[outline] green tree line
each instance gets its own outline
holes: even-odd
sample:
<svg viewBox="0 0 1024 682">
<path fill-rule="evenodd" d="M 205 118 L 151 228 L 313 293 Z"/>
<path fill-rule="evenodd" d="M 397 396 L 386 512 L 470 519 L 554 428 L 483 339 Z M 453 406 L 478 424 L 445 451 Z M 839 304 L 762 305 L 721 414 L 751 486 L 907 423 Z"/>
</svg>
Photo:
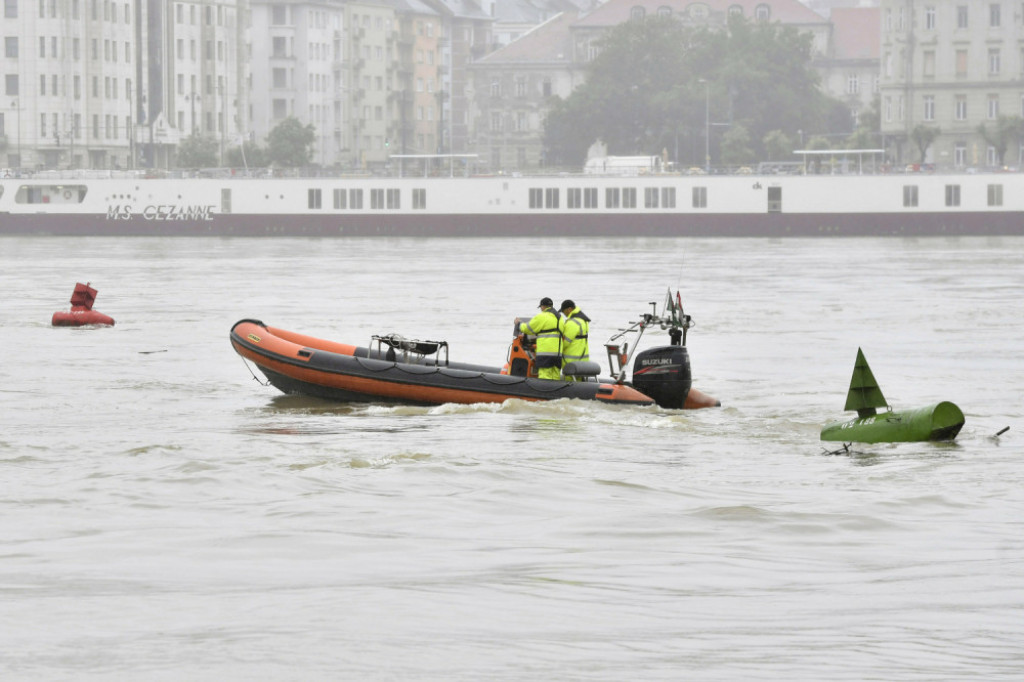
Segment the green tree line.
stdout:
<svg viewBox="0 0 1024 682">
<path fill-rule="evenodd" d="M 589 64 L 586 82 L 565 99 L 555 97 L 545 122 L 544 143 L 549 164 L 580 165 L 590 144 L 601 139 L 611 155 L 660 154 L 664 150 L 697 165 L 704 165 L 706 130 L 712 158 L 720 163 L 747 163 L 759 159 L 787 157 L 802 137 L 851 135 L 853 126 L 847 105 L 822 94 L 811 61 L 812 36 L 777 23 L 755 22 L 739 16 L 730 16 L 726 30 L 688 26 L 672 16 L 655 16 L 626 22 L 610 30 L 601 41 L 599 55 Z"/>
</svg>

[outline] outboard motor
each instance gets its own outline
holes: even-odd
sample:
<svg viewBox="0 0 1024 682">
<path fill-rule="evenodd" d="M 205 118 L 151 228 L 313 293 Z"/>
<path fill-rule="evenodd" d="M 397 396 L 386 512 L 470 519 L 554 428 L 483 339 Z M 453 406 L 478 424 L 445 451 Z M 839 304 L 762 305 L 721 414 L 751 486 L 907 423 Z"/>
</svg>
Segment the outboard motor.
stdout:
<svg viewBox="0 0 1024 682">
<path fill-rule="evenodd" d="M 671 345 L 648 349 L 637 354 L 634 361 L 632 375 L 632 383 L 635 388 L 651 398 L 662 408 L 671 409 L 683 409 L 688 394 L 692 385 L 692 375 L 687 347 L 679 345 Z"/>
</svg>

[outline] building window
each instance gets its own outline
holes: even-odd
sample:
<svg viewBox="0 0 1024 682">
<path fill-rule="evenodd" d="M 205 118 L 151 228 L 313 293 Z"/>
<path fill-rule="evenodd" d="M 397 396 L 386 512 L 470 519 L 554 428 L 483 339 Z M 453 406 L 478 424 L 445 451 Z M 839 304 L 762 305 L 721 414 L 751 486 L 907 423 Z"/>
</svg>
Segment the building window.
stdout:
<svg viewBox="0 0 1024 682">
<path fill-rule="evenodd" d="M 990 48 L 988 51 L 988 55 L 989 75 L 997 75 L 1000 73 L 1001 65 L 1001 61 L 1000 50 L 997 48 Z"/>
<path fill-rule="evenodd" d="M 5 57 L 14 59 L 18 58 L 19 49 L 18 51 L 19 44 L 18 41 L 18 37 L 5 37 L 4 41 L 5 43 Z"/>
<path fill-rule="evenodd" d="M 527 94 L 527 83 L 526 79 L 521 77 L 515 79 L 515 91 L 516 97 L 525 97 Z"/>
<path fill-rule="evenodd" d="M 965 5 L 960 5 L 956 7 L 957 17 L 957 28 L 962 29 L 968 29 L 968 7 Z"/>
<path fill-rule="evenodd" d="M 349 205 L 350 209 L 363 209 L 363 189 L 351 189 L 349 192 Z"/>
<path fill-rule="evenodd" d="M 547 188 L 545 191 L 545 208 L 559 208 L 559 192 L 558 188 Z"/>
<path fill-rule="evenodd" d="M 967 76 L 968 62 L 968 51 L 965 49 L 959 49 L 955 51 L 955 57 L 956 61 L 955 68 L 956 77 L 960 78 L 964 78 Z"/>
<path fill-rule="evenodd" d="M 996 3 L 989 4 L 989 25 L 993 28 L 998 28 L 1001 24 L 1001 5 Z"/>
<path fill-rule="evenodd" d="M 552 86 L 552 82 L 550 78 L 544 78 L 542 85 L 542 93 L 544 97 L 548 97 L 552 96 L 553 92 Z"/>
<path fill-rule="evenodd" d="M 923 75 L 925 78 L 932 79 L 935 75 L 935 50 L 925 50 L 923 53 Z"/>
<path fill-rule="evenodd" d="M 960 206 L 960 185 L 945 185 L 945 205 L 948 207 L 955 207 Z"/>
<path fill-rule="evenodd" d="M 919 189 L 917 185 L 905 185 L 903 188 L 903 207 L 917 207 L 918 205 Z"/>
<path fill-rule="evenodd" d="M 988 206 L 1003 206 L 1003 184 L 989 184 L 987 187 L 987 199 Z"/>
<path fill-rule="evenodd" d="M 759 4 L 755 9 L 754 15 L 756 20 L 766 22 L 770 20 L 771 13 L 771 9 L 769 5 L 765 4 Z"/>
<path fill-rule="evenodd" d="M 936 10 L 935 6 L 926 6 L 924 11 L 925 23 L 925 30 L 934 30 L 936 26 Z"/>
<path fill-rule="evenodd" d="M 935 121 L 935 98 L 931 95 L 926 95 L 923 99 L 923 119 L 926 121 Z"/>
<path fill-rule="evenodd" d="M 606 209 L 619 208 L 620 204 L 620 192 L 619 188 L 606 188 L 605 207 Z"/>
<path fill-rule="evenodd" d="M 707 208 L 707 187 L 692 187 L 692 208 Z"/>
<path fill-rule="evenodd" d="M 497 111 L 491 112 L 490 119 L 490 130 L 493 132 L 501 132 L 503 127 L 503 120 L 502 113 Z"/>
<path fill-rule="evenodd" d="M 539 209 L 543 207 L 543 189 L 539 188 L 529 188 L 529 207 L 532 209 Z"/>
<path fill-rule="evenodd" d="M 987 114 L 989 120 L 994 120 L 998 118 L 999 114 L 999 94 L 989 94 L 987 100 Z"/>
<path fill-rule="evenodd" d="M 883 115 L 886 122 L 892 122 L 892 100 L 890 95 L 885 95 L 883 102 Z"/>
<path fill-rule="evenodd" d="M 955 104 L 954 119 L 958 121 L 963 121 L 967 119 L 967 99 L 965 95 L 955 95 Z"/>
<path fill-rule="evenodd" d="M 645 8 L 641 6 L 633 6 L 630 11 L 630 18 L 633 20 L 642 21 L 645 17 Z"/>
<path fill-rule="evenodd" d="M 322 193 L 320 189 L 308 189 L 308 209 L 321 209 Z"/>
<path fill-rule="evenodd" d="M 986 163 L 989 167 L 993 167 L 997 165 L 998 160 L 995 147 L 991 146 L 988 146 L 986 152 Z"/>
<path fill-rule="evenodd" d="M 966 165 L 966 152 L 967 148 L 965 142 L 956 142 L 954 149 L 954 164 L 958 167 L 962 167 Z"/>
<path fill-rule="evenodd" d="M 854 94 L 854 95 L 859 93 L 859 79 L 858 74 L 854 73 L 848 74 L 847 83 L 847 94 Z"/>
</svg>

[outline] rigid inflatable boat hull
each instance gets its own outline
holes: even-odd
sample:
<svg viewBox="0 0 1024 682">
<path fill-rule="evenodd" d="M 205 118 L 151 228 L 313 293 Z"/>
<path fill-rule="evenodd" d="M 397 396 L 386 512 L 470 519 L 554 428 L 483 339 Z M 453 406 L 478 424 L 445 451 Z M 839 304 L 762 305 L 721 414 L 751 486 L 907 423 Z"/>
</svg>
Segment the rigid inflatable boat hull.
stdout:
<svg viewBox="0 0 1024 682">
<path fill-rule="evenodd" d="M 410 363 L 379 359 L 374 351 L 320 340 L 267 326 L 255 320 L 242 320 L 233 327 L 230 340 L 237 353 L 255 364 L 273 386 L 286 393 L 297 393 L 331 400 L 353 402 L 391 402 L 421 404 L 462 403 L 498 403 L 514 398 L 533 401 L 573 398 L 619 404 L 652 405 L 655 401 L 628 385 L 610 383 L 553 381 L 503 374 L 497 368 L 455 363 L 444 365 Z"/>
</svg>

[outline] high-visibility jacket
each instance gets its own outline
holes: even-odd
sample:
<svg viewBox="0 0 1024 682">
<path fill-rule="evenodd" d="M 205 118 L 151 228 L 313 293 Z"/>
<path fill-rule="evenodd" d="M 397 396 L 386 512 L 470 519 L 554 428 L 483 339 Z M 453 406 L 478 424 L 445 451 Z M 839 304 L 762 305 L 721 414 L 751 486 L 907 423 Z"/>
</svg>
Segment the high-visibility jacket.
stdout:
<svg viewBox="0 0 1024 682">
<path fill-rule="evenodd" d="M 560 324 L 563 340 L 563 348 L 562 352 L 563 364 L 579 361 L 589 361 L 589 344 L 588 340 L 589 328 L 589 318 L 577 307 L 572 310 L 567 317 L 561 319 Z"/>
<path fill-rule="evenodd" d="M 555 312 L 550 307 L 542 310 L 527 323 L 521 323 L 520 332 L 536 336 L 536 352 L 534 365 L 538 368 L 560 367 L 561 345 L 561 335 L 559 329 L 559 319 Z"/>
</svg>

